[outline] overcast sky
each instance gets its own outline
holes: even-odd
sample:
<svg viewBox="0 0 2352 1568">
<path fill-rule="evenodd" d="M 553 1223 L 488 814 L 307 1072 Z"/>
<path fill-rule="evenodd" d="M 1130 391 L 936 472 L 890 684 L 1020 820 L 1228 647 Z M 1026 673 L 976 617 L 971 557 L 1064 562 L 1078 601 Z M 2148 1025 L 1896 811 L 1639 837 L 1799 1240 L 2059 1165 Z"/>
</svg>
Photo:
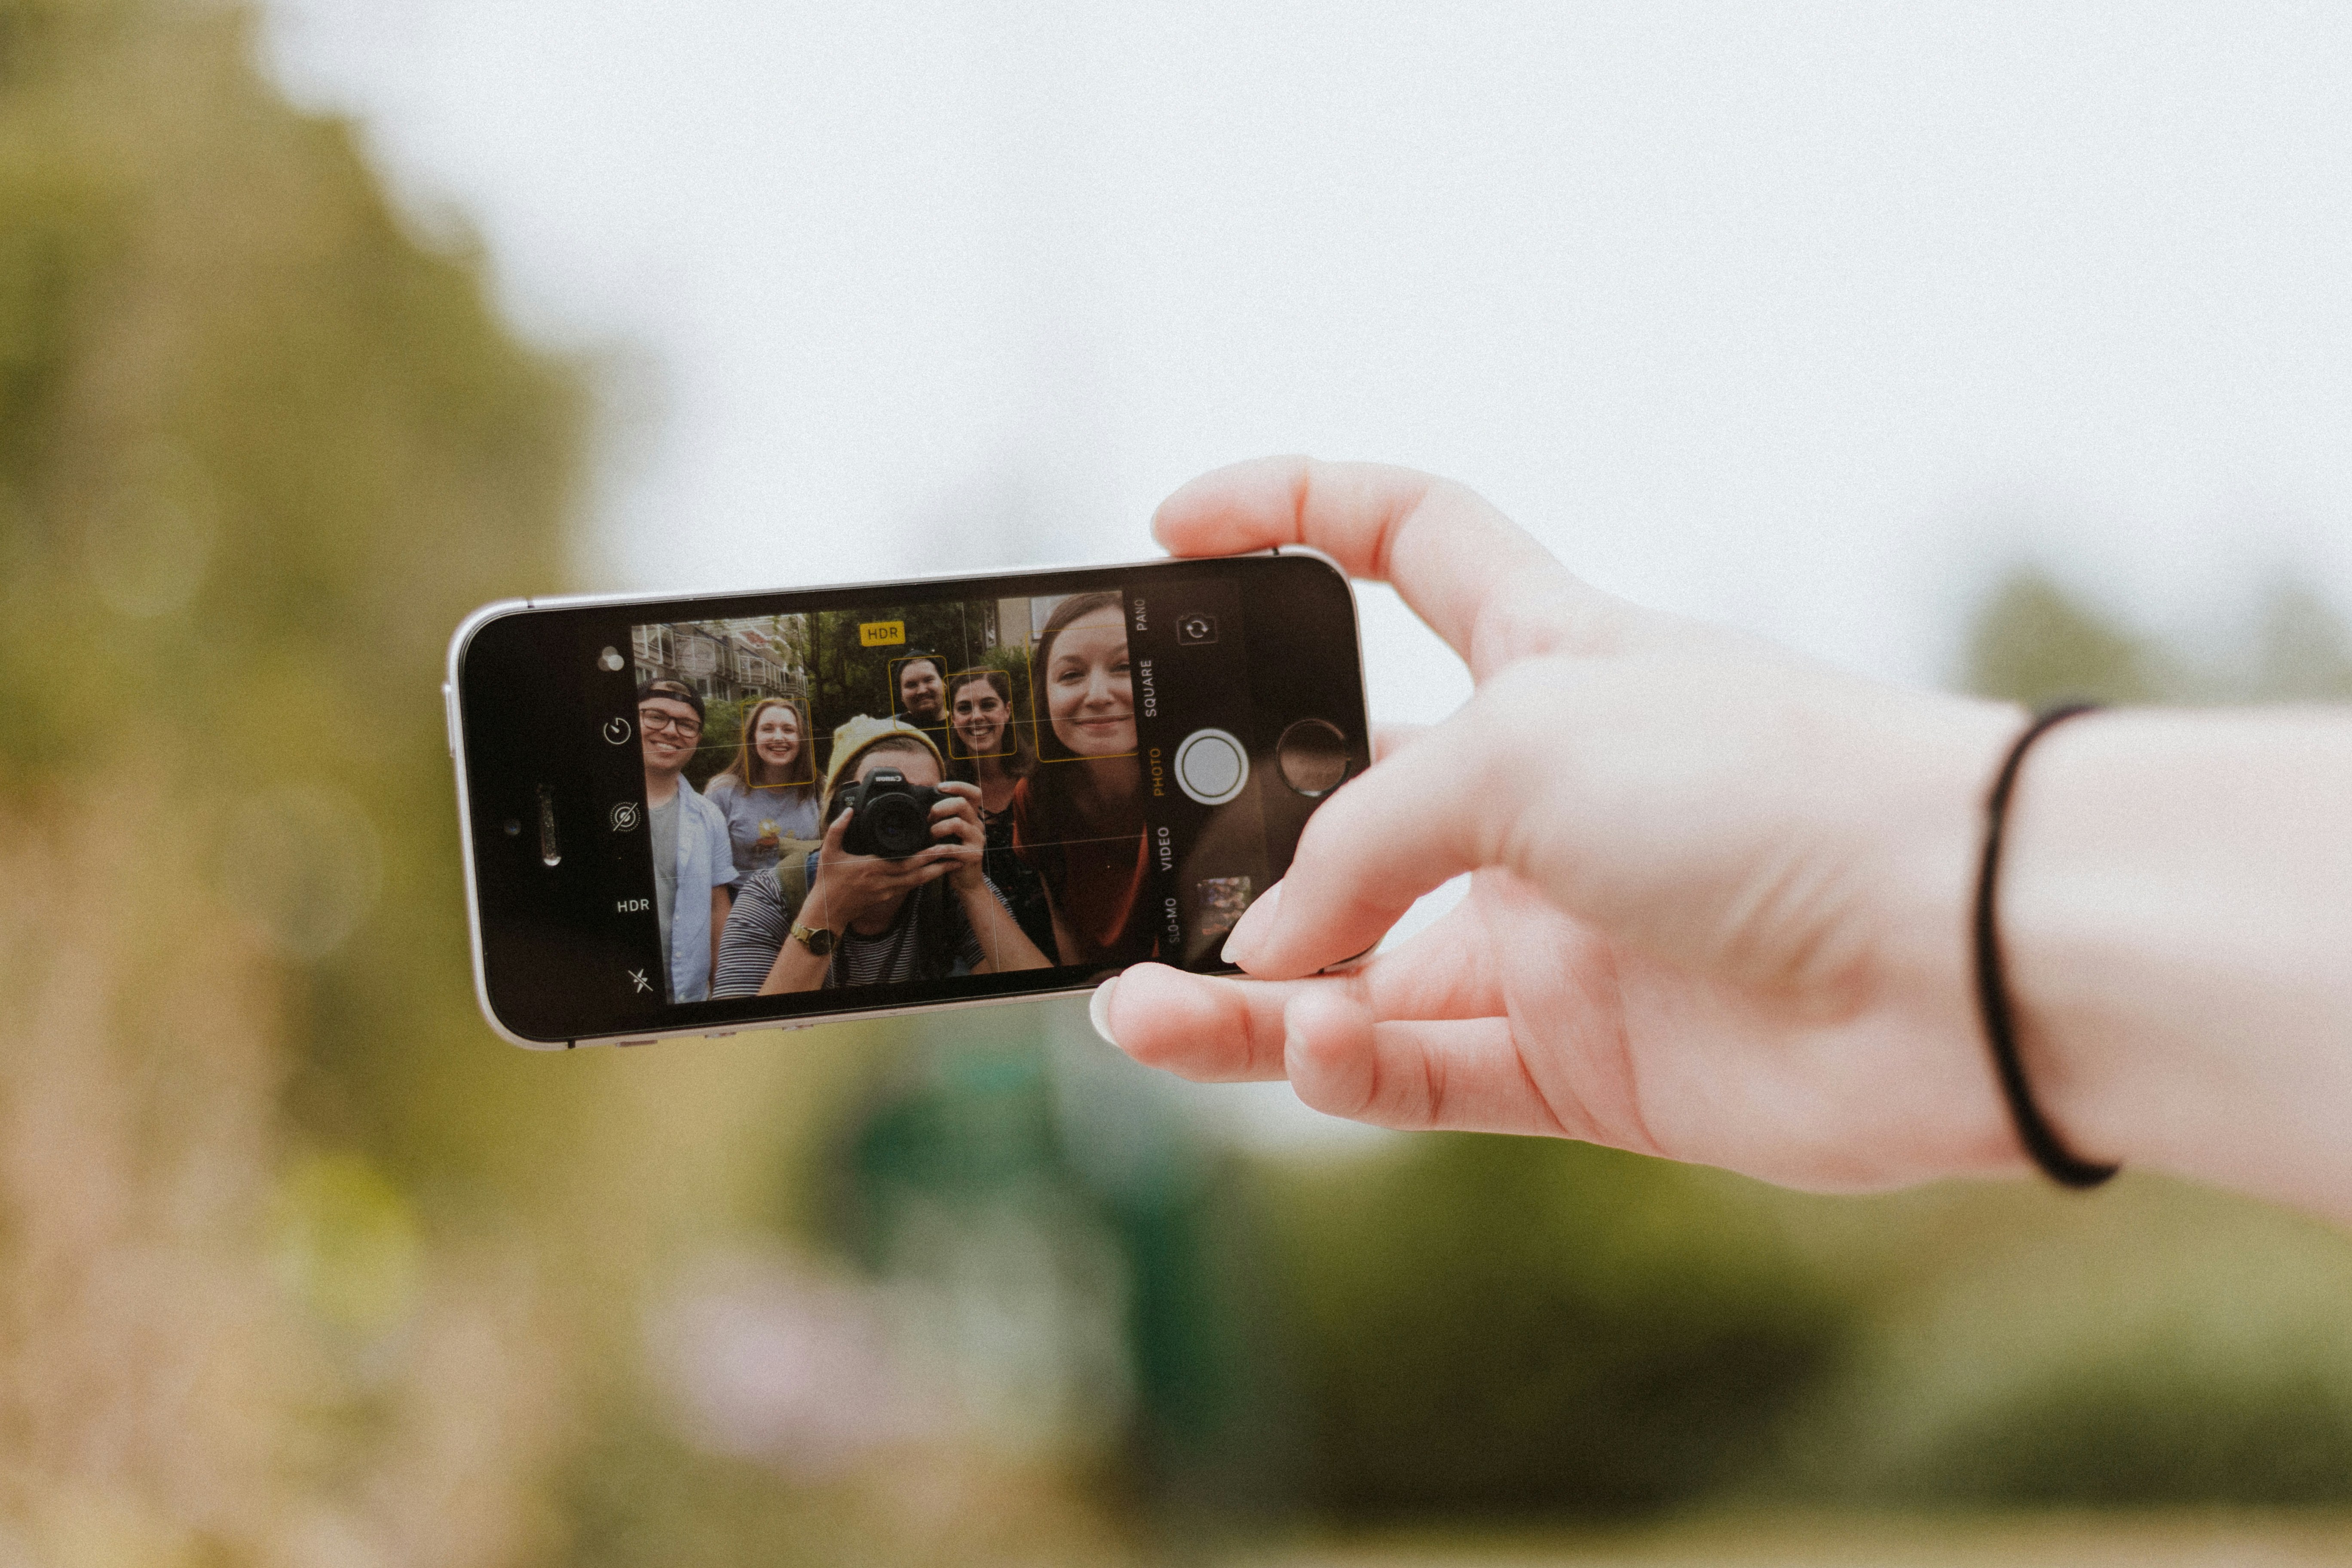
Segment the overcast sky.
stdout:
<svg viewBox="0 0 2352 1568">
<path fill-rule="evenodd" d="M 2030 550 L 2161 626 L 2220 622 L 2280 563 L 2352 599 L 2352 10 L 2326 5 L 1612 5 L 787 4 L 764 0 L 292 0 L 269 32 L 270 58 L 302 101 L 351 111 L 420 221 L 478 230 L 509 307 L 536 336 L 607 357 L 622 433 L 582 576 L 593 586 L 750 586 L 1144 552 L 1150 507 L 1186 476 L 1224 459 L 1280 449 L 1407 461 L 1471 481 L 1607 587 L 1750 626 L 1865 671 L 1920 679 L 1947 673 L 1960 616 L 1997 564 Z M 1388 606 L 1372 610 L 1375 706 L 1435 717 L 1465 689 Z"/>
</svg>

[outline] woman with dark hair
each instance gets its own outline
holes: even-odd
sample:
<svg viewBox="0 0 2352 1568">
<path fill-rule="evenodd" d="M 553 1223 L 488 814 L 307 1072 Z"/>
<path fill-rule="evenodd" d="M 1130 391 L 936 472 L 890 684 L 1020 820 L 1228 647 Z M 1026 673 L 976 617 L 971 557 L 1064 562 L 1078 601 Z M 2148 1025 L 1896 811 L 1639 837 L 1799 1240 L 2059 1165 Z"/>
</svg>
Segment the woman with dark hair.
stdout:
<svg viewBox="0 0 2352 1568">
<path fill-rule="evenodd" d="M 1143 892 L 1148 869 L 1142 778 L 1122 595 L 1115 591 L 1075 595 L 1055 607 L 1038 637 L 1032 659 L 1032 690 L 1047 721 L 1038 728 L 1038 764 L 1013 795 L 1013 842 L 1018 855 L 1042 879 L 1059 960 L 1065 965 L 1102 967 L 1139 962 L 1156 954 L 1156 935 Z"/>
<path fill-rule="evenodd" d="M 734 864 L 744 878 L 775 864 L 783 839 L 816 839 L 823 830 L 804 710 L 795 700 L 772 696 L 754 704 L 742 720 L 738 752 L 729 765 L 707 783 L 704 795 L 727 818 Z"/>
<path fill-rule="evenodd" d="M 1033 942 L 1048 953 L 1057 949 L 1042 879 L 1013 851 L 1012 806 L 1020 784 L 1034 771 L 1034 750 L 1024 726 L 1015 721 L 1010 676 L 999 668 L 977 668 L 957 673 L 948 684 L 949 763 L 950 776 L 973 784 L 980 792 L 979 807 L 985 835 L 984 874 Z"/>
</svg>

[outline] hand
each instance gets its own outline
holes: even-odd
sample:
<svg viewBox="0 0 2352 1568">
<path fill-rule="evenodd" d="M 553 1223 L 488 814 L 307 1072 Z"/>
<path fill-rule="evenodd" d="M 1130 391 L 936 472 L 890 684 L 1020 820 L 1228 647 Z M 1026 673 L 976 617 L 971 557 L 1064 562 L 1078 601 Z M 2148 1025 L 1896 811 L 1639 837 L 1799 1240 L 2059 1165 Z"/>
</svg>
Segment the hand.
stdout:
<svg viewBox="0 0 2352 1568">
<path fill-rule="evenodd" d="M 938 846 L 900 859 L 858 855 L 846 851 L 843 843 L 856 812 L 845 809 L 826 828 L 816 862 L 816 874 L 803 902 L 802 923 L 843 931 L 862 921 L 888 921 L 907 893 L 952 870 L 951 851 Z"/>
<path fill-rule="evenodd" d="M 1450 1127 L 1575 1137 L 1829 1190 L 2021 1166 L 1974 1013 L 1966 932 L 1984 788 L 2022 716 L 1999 704 L 1877 687 L 1739 637 L 1636 608 L 1577 581 L 1531 538 L 1463 488 L 1400 469 L 1268 458 L 1206 475 L 1167 500 L 1154 528 L 1176 555 L 1222 554 L 1303 542 L 1334 556 L 1355 576 L 1387 581 L 1468 662 L 1477 688 L 1465 709 L 1424 735 L 1389 735 L 1380 760 L 1317 810 L 1286 878 L 1246 912 L 1225 951 L 1263 984 L 1138 966 L 1108 986 L 1095 1015 L 1138 1059 L 1207 1081 L 1288 1078 L 1303 1101 L 1330 1113 L 1402 1128 Z M 1428 931 L 1346 973 L 1316 973 L 1374 944 L 1417 897 L 1463 871 L 1474 876 L 1465 901 Z"/>
<path fill-rule="evenodd" d="M 928 853 L 935 862 L 947 865 L 951 889 L 961 896 L 986 891 L 982 857 L 985 847 L 985 830 L 979 816 L 980 791 L 973 784 L 950 780 L 936 787 L 947 797 L 936 802 L 931 812 L 933 836 L 940 844 Z"/>
</svg>

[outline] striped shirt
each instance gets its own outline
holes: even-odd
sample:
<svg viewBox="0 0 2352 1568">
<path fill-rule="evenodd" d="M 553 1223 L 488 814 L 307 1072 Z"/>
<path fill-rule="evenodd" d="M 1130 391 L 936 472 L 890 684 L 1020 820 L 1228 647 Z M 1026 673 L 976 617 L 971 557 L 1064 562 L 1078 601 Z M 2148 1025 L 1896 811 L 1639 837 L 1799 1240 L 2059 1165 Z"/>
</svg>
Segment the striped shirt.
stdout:
<svg viewBox="0 0 2352 1568">
<path fill-rule="evenodd" d="M 987 955 L 944 878 L 908 895 L 888 929 L 872 937 L 852 931 L 839 932 L 824 984 L 826 988 L 934 980 L 972 972 Z M 788 905 L 772 867 L 744 880 L 724 929 L 711 995 L 722 999 L 757 994 L 789 934 L 797 910 Z M 1004 925 L 1014 927 L 1009 910 Z M 989 888 L 1001 907 L 1003 900 Z"/>
</svg>

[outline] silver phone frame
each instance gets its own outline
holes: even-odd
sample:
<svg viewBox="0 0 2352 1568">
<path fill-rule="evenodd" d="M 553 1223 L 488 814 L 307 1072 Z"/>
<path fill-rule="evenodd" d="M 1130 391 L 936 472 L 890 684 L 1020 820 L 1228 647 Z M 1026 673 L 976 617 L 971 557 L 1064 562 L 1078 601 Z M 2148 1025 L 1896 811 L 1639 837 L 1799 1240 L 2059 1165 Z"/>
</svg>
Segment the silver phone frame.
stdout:
<svg viewBox="0 0 2352 1568">
<path fill-rule="evenodd" d="M 635 1047 L 672 1038 L 719 1038 L 759 1030 L 795 1031 L 828 1023 L 857 1021 L 1019 1003 L 1089 993 L 1096 985 L 1083 983 L 1010 994 L 952 999 L 881 1007 L 852 1007 L 778 1020 L 746 1021 L 719 1030 L 698 1026 L 561 1041 L 531 1040 L 515 1034 L 500 1022 L 488 999 L 478 900 L 459 675 L 460 660 L 473 635 L 493 619 L 537 610 L 614 607 L 640 604 L 730 600 L 767 594 L 886 591 L 945 584 L 973 584 L 1063 572 L 1155 568 L 1181 561 L 1299 556 L 1320 561 L 1339 579 L 1347 594 L 1358 653 L 1359 683 L 1369 723 L 1370 707 L 1362 651 L 1360 612 L 1351 576 L 1336 558 L 1314 547 L 1293 543 L 1226 556 L 1164 557 L 1144 561 L 1042 564 L 984 574 L 944 573 L 866 583 L 824 584 L 670 595 L 614 593 L 553 595 L 498 600 L 478 607 L 460 621 L 450 640 L 441 693 L 455 776 L 471 963 L 478 1007 L 494 1033 L 512 1045 L 536 1051 L 561 1051 L 596 1046 Z"/>
</svg>

